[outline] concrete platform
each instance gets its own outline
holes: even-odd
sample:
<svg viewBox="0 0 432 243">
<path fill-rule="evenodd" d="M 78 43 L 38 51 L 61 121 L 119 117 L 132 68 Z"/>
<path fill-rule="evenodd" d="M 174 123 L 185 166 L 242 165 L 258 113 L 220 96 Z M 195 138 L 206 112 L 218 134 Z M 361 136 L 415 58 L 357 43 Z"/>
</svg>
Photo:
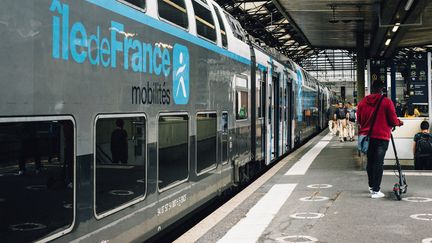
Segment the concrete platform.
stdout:
<svg viewBox="0 0 432 243">
<path fill-rule="evenodd" d="M 264 175 L 192 229 L 174 242 L 371 242 L 432 242 L 432 172 L 411 172 L 407 173 L 408 191 L 403 197 L 412 201 L 396 201 L 392 192 L 393 184 L 398 180 L 392 171 L 386 171 L 382 183 L 382 190 L 387 196 L 381 199 L 371 199 L 368 190 L 367 177 L 356 151 L 356 142 L 340 143 L 337 139 L 324 132 L 299 149 L 282 160 Z"/>
</svg>

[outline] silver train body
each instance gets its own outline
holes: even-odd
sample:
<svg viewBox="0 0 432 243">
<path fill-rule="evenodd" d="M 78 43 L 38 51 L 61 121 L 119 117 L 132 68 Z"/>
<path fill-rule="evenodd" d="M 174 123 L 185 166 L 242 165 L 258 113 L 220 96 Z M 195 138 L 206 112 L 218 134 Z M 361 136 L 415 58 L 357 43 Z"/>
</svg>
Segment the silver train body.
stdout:
<svg viewBox="0 0 432 243">
<path fill-rule="evenodd" d="M 245 182 L 301 144 L 326 126 L 325 112 L 331 99 L 329 90 L 292 61 L 281 62 L 253 44 L 249 44 L 240 24 L 211 0 L 170 0 L 148 1 L 98 0 L 45 0 L 31 1 L 3 0 L 0 12 L 0 49 L 1 55 L 0 78 L 0 241 L 119 242 L 145 241 L 229 188 Z"/>
</svg>

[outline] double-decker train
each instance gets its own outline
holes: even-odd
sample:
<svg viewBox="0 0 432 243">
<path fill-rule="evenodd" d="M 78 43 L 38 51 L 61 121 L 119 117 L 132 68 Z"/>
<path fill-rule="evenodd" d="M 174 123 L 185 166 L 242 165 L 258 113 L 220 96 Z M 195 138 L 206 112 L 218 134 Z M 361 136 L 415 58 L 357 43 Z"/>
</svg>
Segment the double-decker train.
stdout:
<svg viewBox="0 0 432 243">
<path fill-rule="evenodd" d="M 47 0 L 29 1 L 3 0 L 0 12 L 0 83 L 0 242 L 48 241 L 119 242 L 142 241 L 150 238 L 229 188 L 244 183 L 325 127 L 326 121 L 325 112 L 330 103 L 331 92 L 290 59 L 282 62 L 250 41 L 238 21 L 224 11 L 212 0 Z"/>
</svg>

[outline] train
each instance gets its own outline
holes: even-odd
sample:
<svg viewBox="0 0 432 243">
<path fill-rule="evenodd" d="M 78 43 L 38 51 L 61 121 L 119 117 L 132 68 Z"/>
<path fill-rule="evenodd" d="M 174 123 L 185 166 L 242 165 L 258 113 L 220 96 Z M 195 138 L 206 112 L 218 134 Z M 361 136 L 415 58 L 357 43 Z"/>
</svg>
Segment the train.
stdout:
<svg viewBox="0 0 432 243">
<path fill-rule="evenodd" d="M 142 242 L 154 236 L 229 189 L 245 183 L 326 127 L 326 111 L 332 99 L 332 91 L 290 59 L 284 61 L 254 43 L 236 19 L 211 0 L 79 0 L 45 0 L 31 1 L 3 0 L 0 12 L 1 51 L 0 128 L 0 242 Z"/>
</svg>

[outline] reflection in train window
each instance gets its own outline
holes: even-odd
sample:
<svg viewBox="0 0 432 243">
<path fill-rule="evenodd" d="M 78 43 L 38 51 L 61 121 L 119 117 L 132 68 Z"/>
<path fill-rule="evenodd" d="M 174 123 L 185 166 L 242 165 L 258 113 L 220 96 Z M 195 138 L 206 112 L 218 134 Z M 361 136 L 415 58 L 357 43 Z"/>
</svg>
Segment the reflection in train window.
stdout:
<svg viewBox="0 0 432 243">
<path fill-rule="evenodd" d="M 159 14 L 160 17 L 183 28 L 188 28 L 188 22 L 186 6 L 184 0 L 158 0 Z"/>
<path fill-rule="evenodd" d="M 217 117 L 216 113 L 204 113 L 202 114 L 197 114 L 197 133 L 196 137 L 197 169 L 197 173 L 200 173 L 204 171 L 216 167 L 216 150 L 217 126 Z"/>
<path fill-rule="evenodd" d="M 129 115 L 114 116 L 102 115 L 96 120 L 95 143 L 95 187 L 96 191 L 95 200 L 95 211 L 98 216 L 102 217 L 114 211 L 113 209 L 119 210 L 143 198 L 146 189 L 146 122 L 143 116 Z"/>
<path fill-rule="evenodd" d="M 41 121 L 0 122 L 0 234 L 2 242 L 31 242 L 46 237 L 55 232 L 65 231 L 72 225 L 74 216 L 74 195 L 73 191 L 74 183 L 74 126 L 71 120 L 45 120 Z"/>
<path fill-rule="evenodd" d="M 158 140 L 158 185 L 160 189 L 177 184 L 187 179 L 189 171 L 189 140 L 188 117 L 186 114 L 174 115 L 161 115 L 159 118 L 158 133 L 159 131 Z"/>
<path fill-rule="evenodd" d="M 192 1 L 195 13 L 196 26 L 198 35 L 212 41 L 216 41 L 216 31 L 212 14 L 207 4 L 204 3 L 200 0 L 196 0 Z"/>
<path fill-rule="evenodd" d="M 244 91 L 237 91 L 236 94 L 236 119 L 238 120 L 247 119 L 248 117 L 248 92 Z"/>
<path fill-rule="evenodd" d="M 235 80 L 236 89 L 235 98 L 236 119 L 236 120 L 240 120 L 247 119 L 248 117 L 249 112 L 249 108 L 248 95 L 249 97 L 248 88 L 248 81 L 246 77 L 242 76 L 237 76 L 236 75 Z"/>
<path fill-rule="evenodd" d="M 119 0 L 125 2 L 126 2 L 131 5 L 140 9 L 145 9 L 146 5 L 145 7 L 145 0 Z"/>
</svg>

